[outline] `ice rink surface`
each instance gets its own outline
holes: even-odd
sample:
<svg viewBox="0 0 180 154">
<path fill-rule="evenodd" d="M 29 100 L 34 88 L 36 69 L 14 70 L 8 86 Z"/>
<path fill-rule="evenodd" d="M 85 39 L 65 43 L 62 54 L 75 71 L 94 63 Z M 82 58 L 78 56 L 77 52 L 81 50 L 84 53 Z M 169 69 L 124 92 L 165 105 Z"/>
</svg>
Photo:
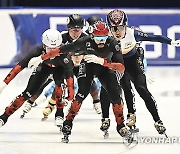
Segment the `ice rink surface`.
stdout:
<svg viewBox="0 0 180 154">
<path fill-rule="evenodd" d="M 22 113 L 22 107 L 10 117 L 7 123 L 0 130 L 0 154 L 58 154 L 123 154 L 178 154 L 180 150 L 180 106 L 180 67 L 149 67 L 147 72 L 148 76 L 153 77 L 155 81 L 153 84 L 148 84 L 149 91 L 152 93 L 156 100 L 160 116 L 167 129 L 167 135 L 169 136 L 169 140 L 163 143 L 164 136 L 157 133 L 154 127 L 154 122 L 144 103 L 136 92 L 137 126 L 140 130 L 138 135 L 139 144 L 132 148 L 124 145 L 122 139 L 116 131 L 115 127 L 116 127 L 115 121 L 111 107 L 110 110 L 111 126 L 109 130 L 110 135 L 108 139 L 103 139 L 103 134 L 100 130 L 101 120 L 101 115 L 96 114 L 93 108 L 92 101 L 90 96 L 84 101 L 79 114 L 75 117 L 72 133 L 70 137 L 70 142 L 67 144 L 61 142 L 62 135 L 59 133 L 59 129 L 54 125 L 54 110 L 47 121 L 41 122 L 43 108 L 47 105 L 47 101 L 34 108 L 22 119 L 19 118 Z M 9 105 L 14 98 L 23 91 L 26 86 L 29 76 L 31 70 L 24 70 L 12 81 L 0 95 L 0 115 L 4 112 L 5 107 Z M 10 69 L 0 69 L 0 80 L 4 79 Z M 162 139 L 159 143 L 152 143 L 152 140 L 157 140 Z M 125 105 L 124 111 L 125 115 L 128 113 Z"/>
</svg>

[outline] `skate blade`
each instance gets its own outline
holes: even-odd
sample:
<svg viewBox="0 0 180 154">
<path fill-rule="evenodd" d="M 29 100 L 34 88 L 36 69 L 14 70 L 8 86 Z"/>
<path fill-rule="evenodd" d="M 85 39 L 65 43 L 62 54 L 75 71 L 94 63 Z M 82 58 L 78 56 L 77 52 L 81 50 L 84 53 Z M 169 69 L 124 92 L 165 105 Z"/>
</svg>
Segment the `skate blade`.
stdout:
<svg viewBox="0 0 180 154">
<path fill-rule="evenodd" d="M 166 133 L 165 132 L 164 134 L 167 139 L 168 137 Z"/>
<path fill-rule="evenodd" d="M 69 143 L 69 138 L 68 140 L 69 136 L 67 135 L 65 135 L 64 138 L 62 138 L 61 142 L 64 143 Z"/>
<path fill-rule="evenodd" d="M 42 121 L 46 121 L 48 118 L 49 117 L 44 117 L 40 120 Z"/>
<path fill-rule="evenodd" d="M 131 128 L 130 131 L 132 133 L 138 133 L 139 132 L 139 128 Z"/>
<path fill-rule="evenodd" d="M 60 126 L 59 127 L 59 131 L 61 135 L 62 133 L 62 128 L 64 127 Z"/>
<path fill-rule="evenodd" d="M 128 149 L 135 147 L 138 143 L 138 133 L 134 131 L 134 133 L 130 132 L 132 133 L 131 136 L 125 137 L 124 144 L 128 147 L 126 148 L 130 148 Z M 137 130 L 136 129 L 136 131 L 137 131 Z"/>
<path fill-rule="evenodd" d="M 138 140 L 133 137 L 131 137 L 127 139 L 126 140 L 124 143 L 128 149 L 135 147 L 138 143 Z"/>
<path fill-rule="evenodd" d="M 109 137 L 109 133 L 106 129 L 104 132 L 104 136 L 103 134 L 104 139 L 110 138 Z"/>
<path fill-rule="evenodd" d="M 4 124 L 3 119 L 2 121 L 0 118 L 0 129 Z"/>
<path fill-rule="evenodd" d="M 22 120 L 24 118 L 25 114 L 24 112 L 20 117 Z"/>
</svg>

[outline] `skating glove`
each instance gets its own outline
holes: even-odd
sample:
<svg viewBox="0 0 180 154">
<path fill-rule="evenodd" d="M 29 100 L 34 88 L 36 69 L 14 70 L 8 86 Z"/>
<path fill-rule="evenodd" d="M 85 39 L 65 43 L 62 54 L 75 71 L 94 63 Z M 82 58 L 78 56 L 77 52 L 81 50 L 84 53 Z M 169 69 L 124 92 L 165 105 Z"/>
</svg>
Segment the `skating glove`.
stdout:
<svg viewBox="0 0 180 154">
<path fill-rule="evenodd" d="M 43 62 L 42 58 L 40 57 L 42 56 L 37 56 L 39 57 L 35 57 L 30 60 L 28 64 L 28 68 L 36 68 L 39 64 Z"/>
<path fill-rule="evenodd" d="M 1 93 L 7 85 L 4 81 L 1 81 L 0 84 L 0 95 Z"/>
<path fill-rule="evenodd" d="M 84 59 L 87 63 L 94 63 L 102 65 L 104 64 L 104 59 L 96 56 L 97 55 L 86 55 L 85 54 Z"/>
<path fill-rule="evenodd" d="M 171 45 L 177 47 L 179 47 L 180 45 L 180 40 L 174 40 L 176 41 L 171 41 Z"/>
</svg>

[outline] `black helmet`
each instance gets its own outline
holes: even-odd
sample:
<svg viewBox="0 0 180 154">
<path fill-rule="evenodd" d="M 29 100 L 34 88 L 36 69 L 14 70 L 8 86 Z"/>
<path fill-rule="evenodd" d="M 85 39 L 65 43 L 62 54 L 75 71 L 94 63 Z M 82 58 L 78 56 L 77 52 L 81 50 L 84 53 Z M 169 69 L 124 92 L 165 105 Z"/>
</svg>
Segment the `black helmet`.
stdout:
<svg viewBox="0 0 180 154">
<path fill-rule="evenodd" d="M 72 57 L 73 56 L 78 56 L 86 54 L 85 53 L 85 51 L 80 51 L 76 52 L 71 52 Z"/>
<path fill-rule="evenodd" d="M 87 19 L 87 23 L 88 21 L 89 25 L 93 25 L 96 21 L 103 21 L 102 18 L 101 18 L 98 16 L 91 16 Z"/>
<path fill-rule="evenodd" d="M 83 17 L 78 14 L 73 14 L 69 16 L 67 20 L 68 23 L 67 24 L 68 29 L 70 27 L 75 27 L 80 28 L 78 27 L 83 28 L 84 24 L 84 19 L 82 18 Z"/>
</svg>

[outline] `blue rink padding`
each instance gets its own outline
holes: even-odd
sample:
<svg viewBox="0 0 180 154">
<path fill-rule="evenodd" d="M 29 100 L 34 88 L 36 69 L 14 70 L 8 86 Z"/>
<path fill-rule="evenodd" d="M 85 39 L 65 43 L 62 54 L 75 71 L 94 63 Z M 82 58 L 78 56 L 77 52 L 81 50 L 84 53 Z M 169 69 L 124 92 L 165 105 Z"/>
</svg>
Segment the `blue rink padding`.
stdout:
<svg viewBox="0 0 180 154">
<path fill-rule="evenodd" d="M 29 9 L 22 9 L 1 9 L 0 13 L 4 15 L 3 18 L 0 18 L 0 23 L 2 23 L 6 20 L 11 20 L 12 25 L 5 25 L 1 26 L 1 31 L 3 34 L 0 33 L 0 36 L 8 35 L 9 29 L 13 29 L 16 37 L 15 42 L 10 43 L 15 45 L 16 51 L 15 50 L 16 55 L 12 55 L 11 60 L 6 61 L 9 65 L 13 65 L 20 61 L 26 55 L 36 46 L 41 44 L 41 35 L 46 29 L 51 28 L 55 28 L 61 31 L 66 30 L 67 18 L 70 14 L 74 13 L 78 13 L 82 15 L 86 19 L 90 16 L 97 15 L 105 20 L 107 13 L 113 9 L 103 9 L 99 8 L 95 9 L 81 9 L 73 8 L 69 9 L 63 8 L 64 9 L 56 8 L 52 9 L 48 8 L 40 9 L 33 8 Z M 144 32 L 151 33 L 158 35 L 162 35 L 174 39 L 180 39 L 180 19 L 180 9 L 129 9 L 119 8 L 126 12 L 128 16 L 128 23 L 129 27 L 134 26 L 140 27 Z M 145 50 L 145 55 L 147 62 L 149 66 L 169 66 L 180 65 L 180 47 L 173 47 L 169 45 L 159 43 L 149 42 L 143 42 L 142 45 Z M 5 41 L 1 42 L 2 39 L 0 39 L 1 48 L 9 46 L 9 42 Z M 6 52 L 12 52 L 8 50 L 9 51 L 0 50 L 0 56 L 5 57 Z M 5 63 L 4 65 L 0 60 L 0 67 L 4 67 Z M 7 44 L 2 43 L 4 42 L 8 42 Z"/>
</svg>

